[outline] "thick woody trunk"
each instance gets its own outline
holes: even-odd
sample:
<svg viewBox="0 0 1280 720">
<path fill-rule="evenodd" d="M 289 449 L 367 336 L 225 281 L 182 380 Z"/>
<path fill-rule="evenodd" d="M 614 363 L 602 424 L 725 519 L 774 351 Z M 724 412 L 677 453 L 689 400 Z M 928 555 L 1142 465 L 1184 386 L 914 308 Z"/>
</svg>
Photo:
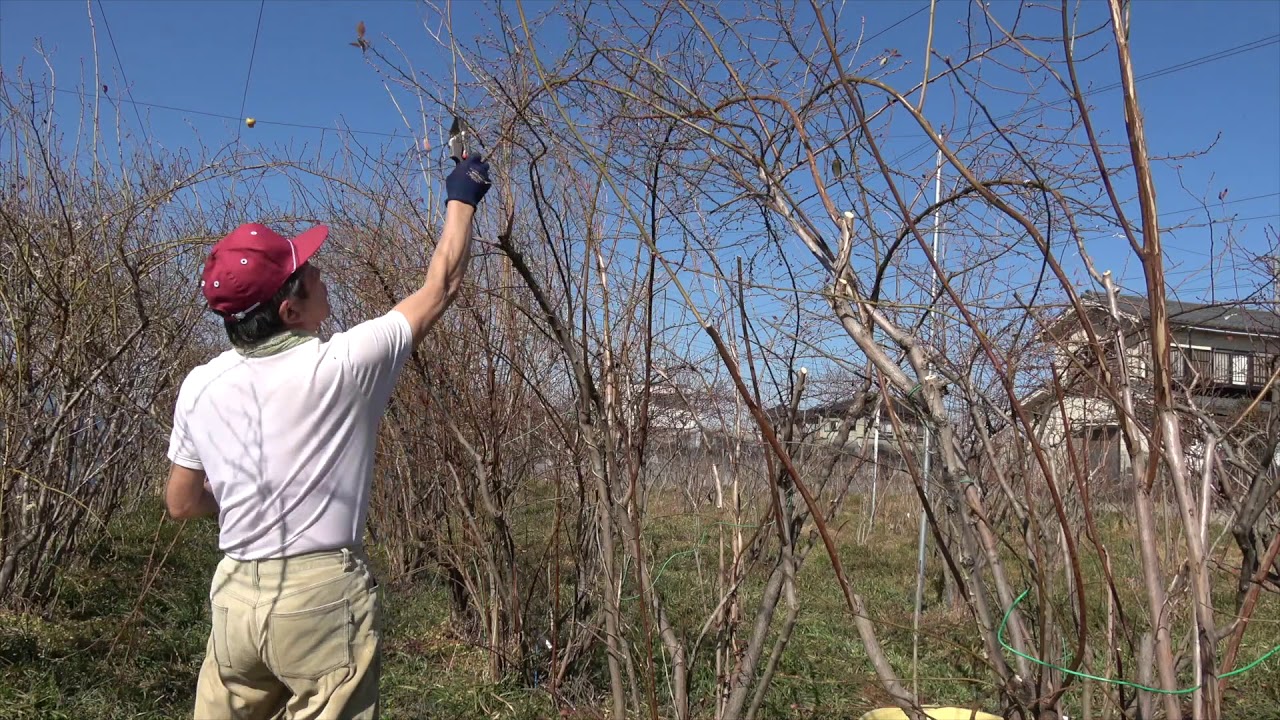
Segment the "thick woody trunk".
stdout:
<svg viewBox="0 0 1280 720">
<path fill-rule="evenodd" d="M 1163 690 L 1174 690 L 1175 675 L 1158 560 L 1153 536 L 1145 532 L 1154 529 L 1151 514 L 1151 494 L 1159 476 L 1156 458 L 1163 449 L 1175 495 L 1182 510 L 1191 570 L 1201 657 L 1194 658 L 1198 676 L 1212 684 L 1207 690 L 1198 691 L 1193 700 L 1193 717 L 1197 720 L 1217 720 L 1219 712 L 1214 674 L 1212 606 L 1193 502 L 1187 485 L 1180 439 L 1180 425 L 1174 413 L 1170 368 L 1170 343 L 1164 270 L 1155 190 L 1130 53 L 1127 8 L 1118 0 L 1108 0 L 1122 84 L 1130 154 L 1133 161 L 1142 220 L 1142 245 L 1140 251 L 1148 292 L 1155 414 L 1151 438 L 1160 448 L 1146 448 L 1157 453 L 1138 468 L 1143 474 L 1137 489 L 1140 530 L 1144 531 L 1142 542 L 1144 571 L 1151 610 L 1156 618 L 1156 658 Z M 1179 704 L 1175 696 L 1164 695 L 1165 714 L 1171 718 L 1179 717 Z"/>
<path fill-rule="evenodd" d="M 621 629 L 619 601 L 620 589 L 616 571 L 615 530 L 611 509 L 612 501 L 605 475 L 605 464 L 597 447 L 593 444 L 589 451 L 591 459 L 597 509 L 597 531 L 601 548 L 601 558 L 603 573 L 601 585 L 604 603 L 605 639 L 614 717 L 626 717 L 626 701 L 627 695 L 623 679 Z M 589 432 L 591 428 L 584 427 L 584 432 Z"/>
</svg>

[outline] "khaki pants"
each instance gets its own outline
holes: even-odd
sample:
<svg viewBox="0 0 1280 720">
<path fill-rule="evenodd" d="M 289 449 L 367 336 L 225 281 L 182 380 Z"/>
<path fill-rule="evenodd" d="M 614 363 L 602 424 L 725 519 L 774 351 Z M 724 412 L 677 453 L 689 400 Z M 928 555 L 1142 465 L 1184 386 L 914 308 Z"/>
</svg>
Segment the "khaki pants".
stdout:
<svg viewBox="0 0 1280 720">
<path fill-rule="evenodd" d="M 194 720 L 254 720 L 274 718 L 329 720 L 374 720 L 378 717 L 381 643 L 381 612 L 378 588 L 365 557 L 360 551 L 341 550 L 273 560 L 239 561 L 226 557 L 218 565 L 211 587 L 212 629 L 198 681 Z"/>
</svg>

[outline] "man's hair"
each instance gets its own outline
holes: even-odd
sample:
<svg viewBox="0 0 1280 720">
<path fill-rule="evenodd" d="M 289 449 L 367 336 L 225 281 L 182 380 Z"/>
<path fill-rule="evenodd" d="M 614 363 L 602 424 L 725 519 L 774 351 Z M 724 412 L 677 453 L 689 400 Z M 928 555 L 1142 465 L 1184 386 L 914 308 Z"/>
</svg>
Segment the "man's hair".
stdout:
<svg viewBox="0 0 1280 720">
<path fill-rule="evenodd" d="M 279 313 L 280 307 L 284 300 L 305 300 L 308 296 L 303 280 L 304 265 L 295 270 L 271 299 L 250 311 L 241 319 L 230 317 L 223 317 L 225 330 L 232 345 L 238 348 L 250 348 L 284 331 L 286 327 Z"/>
</svg>

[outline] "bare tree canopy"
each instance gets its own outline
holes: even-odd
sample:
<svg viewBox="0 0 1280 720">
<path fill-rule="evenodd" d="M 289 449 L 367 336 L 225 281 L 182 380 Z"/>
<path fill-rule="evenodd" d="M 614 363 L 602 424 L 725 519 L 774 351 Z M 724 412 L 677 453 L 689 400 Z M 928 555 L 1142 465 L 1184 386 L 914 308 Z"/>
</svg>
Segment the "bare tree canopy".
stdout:
<svg viewBox="0 0 1280 720">
<path fill-rule="evenodd" d="M 922 720 L 924 705 L 957 704 L 1012 718 L 1230 718 L 1239 680 L 1276 667 L 1253 640 L 1263 612 L 1274 622 L 1280 579 L 1280 320 L 1275 303 L 1275 230 L 1213 223 L 1218 258 L 1253 270 L 1219 282 L 1209 303 L 1179 295 L 1157 167 L 1205 160 L 1196 147 L 1173 159 L 1149 150 L 1127 2 L 966 4 L 950 51 L 935 48 L 936 3 L 916 62 L 878 45 L 840 4 L 664 2 L 491 3 L 493 29 L 470 44 L 454 42 L 448 7 L 426 4 L 429 32 L 454 58 L 457 81 L 446 85 L 361 22 L 356 47 L 399 111 L 428 106 L 466 119 L 500 180 L 478 220 L 478 252 L 462 298 L 410 362 L 383 425 L 370 520 L 371 542 L 394 581 L 447 587 L 452 630 L 486 651 L 491 676 L 544 690 L 560 710 L 591 708 L 614 718 L 773 718 L 771 690 L 815 616 L 846 631 L 852 673 L 875 678 L 875 701 Z M 86 101 L 78 124 L 57 118 L 46 82 L 6 74 L 0 160 L 0 433 L 0 603 L 29 610 L 47 603 L 57 571 L 154 490 L 176 381 L 222 343 L 192 284 L 207 244 L 248 214 L 279 224 L 324 221 L 335 230 L 329 273 L 337 327 L 386 311 L 416 283 L 439 233 L 437 153 L 388 143 L 168 152 L 104 139 L 113 123 Z M 887 599 L 857 566 L 877 553 L 871 530 L 889 522 L 919 553 Z M 918 668 L 921 643 L 944 643 L 969 695 L 938 698 Z M 271 198 L 234 189 L 269 182 Z M 1114 78 L 1106 93 L 1081 78 Z"/>
</svg>

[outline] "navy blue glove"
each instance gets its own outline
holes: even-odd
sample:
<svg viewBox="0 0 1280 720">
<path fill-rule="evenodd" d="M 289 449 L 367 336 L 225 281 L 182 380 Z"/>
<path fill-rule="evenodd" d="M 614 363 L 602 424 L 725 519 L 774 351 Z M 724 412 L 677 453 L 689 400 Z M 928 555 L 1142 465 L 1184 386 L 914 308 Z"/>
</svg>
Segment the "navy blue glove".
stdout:
<svg viewBox="0 0 1280 720">
<path fill-rule="evenodd" d="M 446 179 L 447 198 L 451 201 L 455 200 L 476 207 L 492 185 L 489 176 L 489 164 L 483 161 L 479 155 L 472 155 L 458 163 Z"/>
</svg>

